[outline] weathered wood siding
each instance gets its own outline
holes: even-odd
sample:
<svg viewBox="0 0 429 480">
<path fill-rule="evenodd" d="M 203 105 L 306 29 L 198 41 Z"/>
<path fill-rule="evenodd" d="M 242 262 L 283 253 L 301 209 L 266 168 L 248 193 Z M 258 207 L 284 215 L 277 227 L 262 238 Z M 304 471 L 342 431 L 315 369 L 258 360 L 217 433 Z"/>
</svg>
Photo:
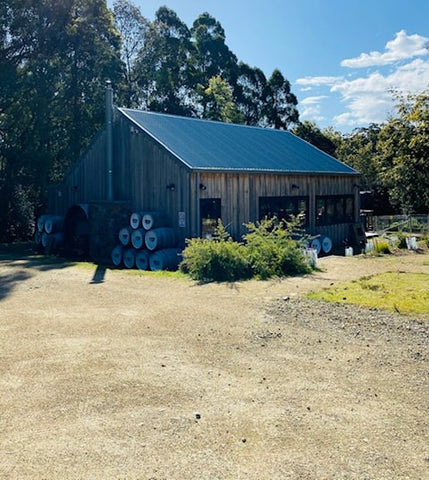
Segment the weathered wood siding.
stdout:
<svg viewBox="0 0 429 480">
<path fill-rule="evenodd" d="M 355 204 L 354 223 L 359 220 L 359 198 L 357 188 L 355 188 L 356 176 L 336 175 L 298 175 L 276 174 L 257 174 L 201 173 L 199 179 L 206 189 L 199 191 L 199 198 L 221 198 L 222 221 L 234 238 L 240 238 L 246 229 L 242 224 L 259 219 L 259 197 L 304 196 L 309 196 L 309 220 L 308 233 L 315 235 L 320 234 L 329 236 L 336 245 L 340 244 L 350 236 L 351 223 L 325 226 L 316 226 L 315 222 L 316 212 L 316 196 L 343 195 L 353 195 Z M 193 224 L 193 229 L 197 230 L 197 226 Z M 294 185 L 299 188 L 292 187 Z"/>
<path fill-rule="evenodd" d="M 184 245 L 185 238 L 189 236 L 190 215 L 189 174 L 188 169 L 171 154 L 148 135 L 136 128 L 126 119 L 120 118 L 115 127 L 114 134 L 114 192 L 115 200 L 129 201 L 133 211 L 163 211 L 169 218 L 171 225 L 175 230 L 180 243 Z M 185 227 L 179 227 L 179 212 L 185 212 Z M 167 189 L 168 185 L 174 185 L 174 189 Z"/>
<path fill-rule="evenodd" d="M 217 198 L 221 200 L 222 221 L 234 238 L 239 239 L 246 230 L 243 224 L 260 219 L 259 197 L 309 196 L 309 218 L 308 233 L 315 235 L 320 234 L 329 236 L 335 245 L 341 245 L 345 238 L 349 238 L 354 223 L 316 226 L 316 196 L 353 195 L 355 204 L 354 224 L 359 222 L 359 193 L 356 184 L 358 177 L 353 175 L 299 175 L 256 173 L 243 173 L 191 172 L 187 166 L 175 158 L 169 151 L 123 116 L 118 115 L 114 122 L 113 139 L 113 188 L 114 200 L 128 203 L 132 211 L 161 211 L 167 214 L 181 244 L 185 245 L 185 239 L 197 236 L 200 231 L 200 220 L 199 203 L 201 198 Z M 104 130 L 99 133 L 83 156 L 76 162 L 63 185 L 53 187 L 50 197 L 51 212 L 64 213 L 73 204 L 104 201 L 106 197 L 106 135 Z M 174 185 L 174 189 L 168 189 L 167 185 Z M 200 188 L 201 183 L 205 189 Z"/>
<path fill-rule="evenodd" d="M 87 203 L 105 200 L 106 194 L 106 168 L 105 164 L 106 160 L 106 137 L 105 130 L 101 130 L 87 149 L 71 168 L 63 184 L 54 185 L 50 189 L 48 197 L 48 209 L 49 213 L 65 214 L 69 207 L 76 204 Z"/>
</svg>

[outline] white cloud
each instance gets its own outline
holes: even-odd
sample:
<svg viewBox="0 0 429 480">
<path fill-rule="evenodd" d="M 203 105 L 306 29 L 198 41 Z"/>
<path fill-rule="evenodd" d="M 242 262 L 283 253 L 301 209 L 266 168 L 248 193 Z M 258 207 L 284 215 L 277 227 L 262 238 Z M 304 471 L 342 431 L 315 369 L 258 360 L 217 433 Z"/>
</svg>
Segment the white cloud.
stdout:
<svg viewBox="0 0 429 480">
<path fill-rule="evenodd" d="M 420 35 L 407 35 L 405 31 L 401 29 L 392 41 L 387 42 L 384 53 L 374 52 L 341 62 L 342 67 L 368 67 L 364 74 L 355 68 L 351 70 L 345 76 L 325 76 L 303 77 L 296 80 L 301 92 L 312 90 L 315 95 L 304 94 L 304 98 L 300 100 L 300 117 L 315 121 L 326 121 L 340 128 L 345 127 L 360 127 L 370 123 L 383 123 L 395 112 L 392 91 L 403 93 L 419 93 L 429 87 L 429 39 Z M 341 102 L 338 109 L 338 99 Z"/>
<path fill-rule="evenodd" d="M 320 103 L 321 100 L 328 98 L 326 95 L 322 95 L 320 96 L 315 96 L 307 97 L 300 101 L 301 104 L 304 105 L 312 105 Z"/>
<path fill-rule="evenodd" d="M 347 110 L 333 118 L 338 125 L 360 126 L 369 123 L 383 123 L 394 108 L 394 100 L 391 93 L 392 90 L 407 93 L 419 93 L 429 86 L 429 62 L 421 59 L 414 60 L 386 74 L 375 72 L 367 76 L 333 85 L 330 92 L 339 93 L 347 106 Z"/>
<path fill-rule="evenodd" d="M 313 106 L 304 108 L 300 114 L 300 119 L 306 119 L 310 120 L 314 122 L 320 122 L 326 120 L 326 119 L 321 113 L 321 111 L 320 106 L 316 105 L 318 106 Z"/>
<path fill-rule="evenodd" d="M 383 53 L 377 51 L 373 51 L 369 53 L 361 53 L 358 57 L 343 60 L 341 63 L 342 67 L 357 68 L 375 66 L 379 66 L 391 64 L 400 60 L 410 59 L 419 56 L 423 56 L 428 54 L 427 43 L 429 38 L 421 36 L 416 34 L 408 36 L 405 30 L 400 30 L 394 39 L 386 43 L 385 52 Z"/>
<path fill-rule="evenodd" d="M 318 77 L 305 77 L 297 79 L 296 82 L 298 85 L 309 86 L 329 86 L 333 85 L 342 80 L 342 77 L 328 76 L 320 76 Z"/>
<path fill-rule="evenodd" d="M 300 105 L 304 106 L 304 107 L 300 114 L 300 117 L 310 119 L 313 121 L 322 121 L 326 119 L 321 113 L 321 109 L 320 102 L 324 99 L 328 98 L 325 94 L 320 96 L 315 96 L 307 97 L 300 101 Z"/>
</svg>

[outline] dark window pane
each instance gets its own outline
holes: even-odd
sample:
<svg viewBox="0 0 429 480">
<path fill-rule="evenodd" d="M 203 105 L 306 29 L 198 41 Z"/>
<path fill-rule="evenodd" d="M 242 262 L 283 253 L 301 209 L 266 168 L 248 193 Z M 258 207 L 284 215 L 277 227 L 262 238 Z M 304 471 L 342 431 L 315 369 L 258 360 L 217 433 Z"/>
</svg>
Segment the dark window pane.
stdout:
<svg viewBox="0 0 429 480">
<path fill-rule="evenodd" d="M 288 221 L 293 216 L 299 216 L 304 226 L 307 225 L 308 219 L 308 197 L 259 197 L 259 211 L 261 220 L 266 217 L 270 218 L 275 217 L 279 219 Z"/>
</svg>

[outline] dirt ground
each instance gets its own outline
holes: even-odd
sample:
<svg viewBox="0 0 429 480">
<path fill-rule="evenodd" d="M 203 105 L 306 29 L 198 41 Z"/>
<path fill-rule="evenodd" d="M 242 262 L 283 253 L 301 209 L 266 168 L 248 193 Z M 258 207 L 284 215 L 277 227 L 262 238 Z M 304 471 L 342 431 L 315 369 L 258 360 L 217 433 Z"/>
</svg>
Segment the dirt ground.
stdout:
<svg viewBox="0 0 429 480">
<path fill-rule="evenodd" d="M 310 302 L 300 297 L 307 291 L 381 271 L 417 271 L 429 273 L 429 253 L 379 258 L 329 256 L 318 261 L 322 271 L 308 276 L 278 281 L 199 285 L 188 280 L 31 259 L 0 260 L 0 479 L 258 479 L 427 479 L 429 470 L 429 319 L 408 317 L 355 307 Z"/>
</svg>

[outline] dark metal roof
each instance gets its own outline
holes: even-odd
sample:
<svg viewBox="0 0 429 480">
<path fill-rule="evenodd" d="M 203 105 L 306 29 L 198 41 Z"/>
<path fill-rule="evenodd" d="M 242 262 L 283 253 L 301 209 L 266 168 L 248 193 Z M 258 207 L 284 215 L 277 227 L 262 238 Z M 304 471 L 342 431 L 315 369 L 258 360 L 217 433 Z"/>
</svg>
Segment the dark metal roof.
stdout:
<svg viewBox="0 0 429 480">
<path fill-rule="evenodd" d="M 296 136 L 286 131 L 224 123 L 131 109 L 119 108 L 118 110 L 135 124 L 162 145 L 192 170 L 201 171 L 219 171 L 281 173 L 357 174 L 356 171 Z"/>
</svg>

